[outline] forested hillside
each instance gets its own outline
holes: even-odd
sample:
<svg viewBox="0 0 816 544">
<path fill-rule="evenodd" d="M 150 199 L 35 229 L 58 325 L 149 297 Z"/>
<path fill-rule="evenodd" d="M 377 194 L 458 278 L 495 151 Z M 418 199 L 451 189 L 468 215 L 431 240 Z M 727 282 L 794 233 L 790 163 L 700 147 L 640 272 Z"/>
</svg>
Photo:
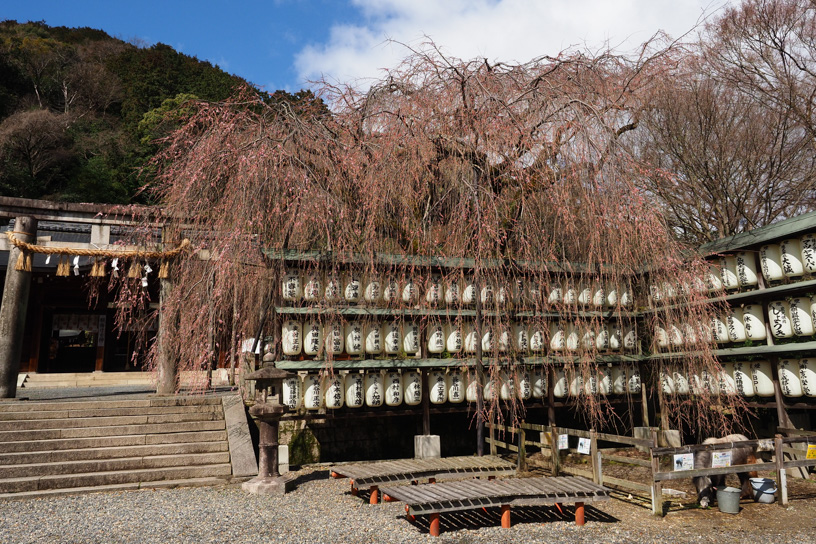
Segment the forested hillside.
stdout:
<svg viewBox="0 0 816 544">
<path fill-rule="evenodd" d="M 157 150 L 151 141 L 172 128 L 172 110 L 179 108 L 188 99 L 223 100 L 247 82 L 205 62 L 178 52 L 164 44 L 140 47 L 112 37 L 102 31 L 88 28 L 49 27 L 43 23 L 21 23 L 0 21 L 0 195 L 70 201 L 123 203 L 144 200 L 137 190 L 147 180 L 140 170 Z M 268 100 L 290 97 L 279 90 L 274 96 L 263 95 Z"/>
</svg>

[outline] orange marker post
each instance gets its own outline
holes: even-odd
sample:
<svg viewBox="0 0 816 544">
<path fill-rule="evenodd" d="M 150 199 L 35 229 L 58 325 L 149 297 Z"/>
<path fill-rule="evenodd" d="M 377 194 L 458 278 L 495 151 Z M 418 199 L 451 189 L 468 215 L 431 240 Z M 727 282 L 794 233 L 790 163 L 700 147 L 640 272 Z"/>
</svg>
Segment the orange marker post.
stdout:
<svg viewBox="0 0 816 544">
<path fill-rule="evenodd" d="M 501 505 L 501 526 L 506 529 L 511 527 L 511 509 L 510 505 Z"/>
</svg>

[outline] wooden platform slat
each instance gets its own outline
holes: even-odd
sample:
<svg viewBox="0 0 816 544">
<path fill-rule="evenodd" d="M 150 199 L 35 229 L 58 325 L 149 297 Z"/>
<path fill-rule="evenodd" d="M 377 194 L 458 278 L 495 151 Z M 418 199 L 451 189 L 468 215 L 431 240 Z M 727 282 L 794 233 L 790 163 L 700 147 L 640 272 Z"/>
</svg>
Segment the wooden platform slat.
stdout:
<svg viewBox="0 0 816 544">
<path fill-rule="evenodd" d="M 459 477 L 490 475 L 500 476 L 515 475 L 516 469 L 514 464 L 495 456 L 475 457 L 471 456 L 419 460 L 406 460 L 388 461 L 376 463 L 356 464 L 332 467 L 331 471 L 349 478 L 354 481 L 354 486 L 359 489 L 365 489 L 382 484 L 407 482 L 429 478 L 443 479 Z"/>
<path fill-rule="evenodd" d="M 412 486 L 400 486 L 383 488 L 382 492 L 397 500 L 405 502 L 412 515 L 463 510 L 485 506 L 518 505 L 537 505 L 557 503 L 588 503 L 609 499 L 609 489 L 582 478 L 568 477 L 514 478 L 503 480 L 468 480 Z"/>
</svg>

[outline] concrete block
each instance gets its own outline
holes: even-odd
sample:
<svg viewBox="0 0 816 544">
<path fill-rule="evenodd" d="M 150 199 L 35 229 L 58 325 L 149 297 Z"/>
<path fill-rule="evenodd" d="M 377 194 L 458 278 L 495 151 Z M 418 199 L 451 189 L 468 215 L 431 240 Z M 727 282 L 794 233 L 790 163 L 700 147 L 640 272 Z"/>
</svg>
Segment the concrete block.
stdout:
<svg viewBox="0 0 816 544">
<path fill-rule="evenodd" d="M 415 435 L 414 439 L 415 459 L 426 459 L 441 458 L 441 448 L 439 435 Z"/>
<path fill-rule="evenodd" d="M 289 450 L 288 445 L 278 445 L 278 457 L 279 473 L 283 475 L 289 472 Z"/>
<path fill-rule="evenodd" d="M 682 447 L 682 437 L 679 430 L 665 430 L 660 432 L 658 438 L 659 445 L 662 447 Z"/>
</svg>

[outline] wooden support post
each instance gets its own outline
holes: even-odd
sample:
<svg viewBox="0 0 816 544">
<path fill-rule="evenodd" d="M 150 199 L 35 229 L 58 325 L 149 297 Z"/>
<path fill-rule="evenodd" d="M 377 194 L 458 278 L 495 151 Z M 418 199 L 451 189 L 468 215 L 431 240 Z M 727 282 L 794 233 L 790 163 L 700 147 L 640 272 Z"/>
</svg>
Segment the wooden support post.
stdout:
<svg viewBox="0 0 816 544">
<path fill-rule="evenodd" d="M 522 471 L 527 471 L 526 450 L 525 446 L 526 438 L 526 434 L 525 429 L 520 425 L 523 425 L 523 421 L 519 424 L 518 436 L 518 453 L 517 470 Z"/>
<path fill-rule="evenodd" d="M 590 454 L 593 478 L 593 483 L 600 483 L 600 458 L 597 443 L 597 435 L 594 429 L 590 431 Z"/>
<path fill-rule="evenodd" d="M 642 412 L 641 417 L 643 427 L 650 427 L 650 421 L 648 403 L 648 399 L 646 383 L 644 370 L 646 365 L 642 364 L 639 364 L 639 369 L 641 384 L 641 406 Z M 651 380 L 649 380 L 650 384 Z"/>
<path fill-rule="evenodd" d="M 5 281 L 0 309 L 0 398 L 12 398 L 16 397 L 17 381 L 19 373 L 32 272 L 16 269 L 16 265 L 23 252 L 15 246 L 11 246 L 9 253 Z M 37 221 L 34 217 L 16 217 L 13 234 L 17 239 L 27 243 L 36 243 Z"/>
<path fill-rule="evenodd" d="M 489 434 L 489 439 L 490 443 L 489 450 L 490 455 L 496 455 L 497 453 L 496 437 L 495 430 L 496 424 L 492 421 L 488 422 Z"/>
<path fill-rule="evenodd" d="M 555 373 L 553 365 L 548 365 L 547 371 L 548 375 L 547 380 L 547 391 L 548 413 L 548 423 L 551 427 L 557 425 L 554 401 Z"/>
<path fill-rule="evenodd" d="M 474 287 L 476 295 L 475 316 L 476 350 L 476 375 L 479 386 L 477 387 L 476 418 L 477 450 L 477 456 L 484 456 L 484 428 L 485 424 L 484 413 L 484 406 L 483 387 L 485 382 L 484 377 L 485 377 L 483 361 L 482 344 L 481 340 L 482 336 L 482 309 L 480 292 L 480 270 L 478 266 L 474 269 Z"/>
<path fill-rule="evenodd" d="M 422 396 L 421 400 L 422 404 L 422 410 L 423 434 L 428 437 L 431 433 L 430 418 L 430 390 L 428 382 L 428 370 L 424 368 L 421 371 L 421 380 Z M 423 354 L 426 353 L 427 347 L 427 342 L 423 340 Z M 427 354 L 423 356 L 427 359 Z"/>
<path fill-rule="evenodd" d="M 778 487 L 780 495 L 780 506 L 787 506 L 788 502 L 787 489 L 787 477 L 786 470 L 784 467 L 784 457 L 782 435 L 777 433 L 774 440 L 775 450 L 775 459 L 777 470 Z"/>
<path fill-rule="evenodd" d="M 651 492 L 652 494 L 652 506 L 654 515 L 663 516 L 662 481 L 657 481 L 653 479 Z M 660 471 L 659 460 L 659 456 L 655 456 L 653 452 L 654 448 L 658 447 L 658 431 L 652 428 L 651 432 L 652 448 L 650 448 L 650 455 L 652 474 L 658 473 Z"/>
<path fill-rule="evenodd" d="M 560 469 L 560 451 L 558 448 L 558 439 L 557 428 L 554 424 L 550 424 L 550 432 L 551 440 L 550 438 L 551 451 L 552 473 L 552 477 L 558 476 Z"/>
<path fill-rule="evenodd" d="M 504 505 L 501 505 L 501 527 L 507 529 L 511 527 L 511 506 L 508 504 Z"/>
<path fill-rule="evenodd" d="M 431 536 L 440 536 L 440 513 L 431 513 L 429 516 L 430 523 L 429 532 Z"/>
<path fill-rule="evenodd" d="M 576 525 L 581 526 L 585 525 L 585 506 L 583 502 L 575 502 L 575 519 Z"/>
</svg>

